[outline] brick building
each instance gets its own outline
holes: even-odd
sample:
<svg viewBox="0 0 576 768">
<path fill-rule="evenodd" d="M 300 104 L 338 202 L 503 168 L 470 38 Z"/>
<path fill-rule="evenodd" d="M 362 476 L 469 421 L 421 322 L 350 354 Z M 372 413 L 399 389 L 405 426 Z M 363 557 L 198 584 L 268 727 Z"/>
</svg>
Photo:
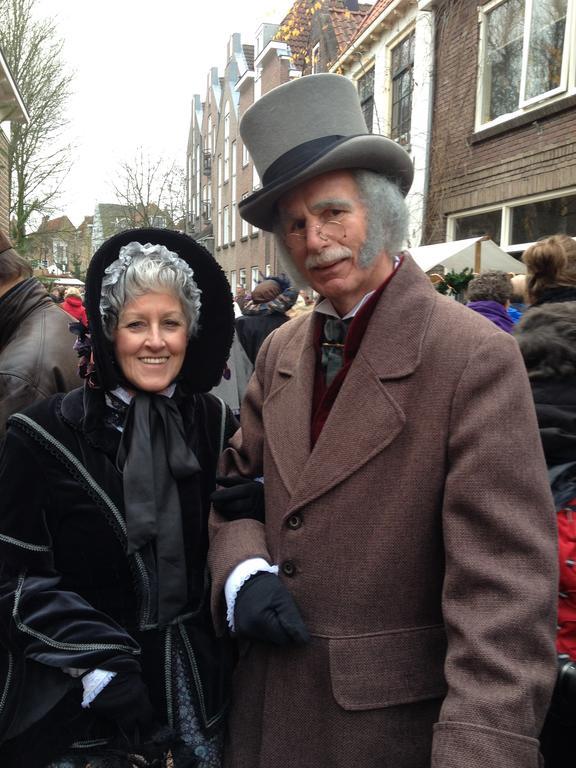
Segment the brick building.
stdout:
<svg viewBox="0 0 576 768">
<path fill-rule="evenodd" d="M 343 51 L 371 6 L 358 4 L 355 0 L 331 0 L 319 3 L 314 0 L 297 0 L 280 25 L 265 23 L 258 27 L 253 45 L 242 44 L 239 34 L 233 34 L 228 44 L 225 70 L 222 78 L 215 67 L 208 72 L 206 97 L 194 96 L 187 149 L 188 231 L 211 250 L 227 274 L 233 294 L 239 286 L 251 289 L 260 278 L 279 271 L 273 236 L 243 221 L 238 214 L 238 203 L 258 188 L 260 181 L 239 134 L 238 127 L 241 116 L 261 95 L 293 78 L 325 69 Z"/>
<path fill-rule="evenodd" d="M 427 242 L 467 238 L 486 234 L 511 253 L 519 256 L 529 242 L 560 231 L 576 236 L 576 0 L 545 0 L 539 3 L 515 0 L 442 0 L 438 2 L 421 2 L 435 18 L 435 48 L 434 103 L 430 157 L 430 173 L 425 230 Z"/>
</svg>

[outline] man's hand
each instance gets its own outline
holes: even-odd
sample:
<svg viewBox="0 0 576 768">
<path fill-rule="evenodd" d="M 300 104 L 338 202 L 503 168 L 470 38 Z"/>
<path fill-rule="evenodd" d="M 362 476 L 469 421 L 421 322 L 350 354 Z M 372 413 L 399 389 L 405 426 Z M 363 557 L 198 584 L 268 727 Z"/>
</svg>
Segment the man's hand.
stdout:
<svg viewBox="0 0 576 768">
<path fill-rule="evenodd" d="M 223 488 L 212 493 L 210 498 L 215 510 L 227 520 L 252 519 L 264 523 L 265 516 L 264 488 L 263 483 L 239 476 L 217 477 L 215 482 Z"/>
<path fill-rule="evenodd" d="M 248 579 L 237 594 L 234 611 L 234 625 L 237 634 L 281 646 L 292 644 L 298 645 L 307 643 L 310 638 L 308 631 L 303 622 L 294 600 L 279 578 L 274 574 L 267 572 L 259 572 Z"/>
</svg>

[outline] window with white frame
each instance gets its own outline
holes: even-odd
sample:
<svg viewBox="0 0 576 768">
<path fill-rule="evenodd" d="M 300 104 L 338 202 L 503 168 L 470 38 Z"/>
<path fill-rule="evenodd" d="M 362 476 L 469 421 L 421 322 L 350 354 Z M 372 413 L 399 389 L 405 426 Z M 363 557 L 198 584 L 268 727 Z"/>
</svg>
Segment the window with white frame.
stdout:
<svg viewBox="0 0 576 768">
<path fill-rule="evenodd" d="M 320 70 L 319 65 L 320 67 L 320 46 L 318 42 L 312 49 L 312 60 L 311 62 L 312 74 L 318 73 Z"/>
<path fill-rule="evenodd" d="M 223 179 L 225 183 L 228 180 L 230 172 L 230 110 L 229 101 L 227 100 L 225 104 L 224 113 L 224 142 L 223 151 L 224 167 L 223 165 L 224 175 Z"/>
<path fill-rule="evenodd" d="M 501 121 L 520 112 L 536 107 L 545 99 L 561 97 L 574 88 L 574 45 L 569 45 L 576 33 L 576 0 L 496 0 L 480 9 L 481 36 L 478 93 L 477 127 L 496 121 Z"/>
<path fill-rule="evenodd" d="M 268 277 L 271 275 L 271 264 L 269 263 L 268 262 L 265 266 L 265 276 Z"/>
<path fill-rule="evenodd" d="M 226 246 L 229 242 L 229 206 L 224 206 L 222 213 L 222 244 Z"/>
<path fill-rule="evenodd" d="M 236 270 L 232 270 L 230 273 L 230 285 L 232 294 L 235 295 L 237 290 L 237 274 Z"/>
<path fill-rule="evenodd" d="M 258 283 L 260 278 L 258 266 L 252 266 L 251 271 L 251 291 L 255 288 Z"/>
<path fill-rule="evenodd" d="M 252 183 L 253 187 L 253 191 L 259 188 L 261 183 L 259 175 L 257 170 L 256 169 L 255 165 L 253 165 L 252 173 L 253 179 Z"/>
<path fill-rule="evenodd" d="M 247 148 L 245 144 L 243 142 L 242 147 L 242 166 L 244 167 L 248 165 L 249 161 L 249 153 Z"/>
<path fill-rule="evenodd" d="M 236 167 L 237 155 L 237 144 L 234 140 L 231 144 L 230 160 L 231 164 L 231 185 L 230 196 L 231 218 L 231 222 L 230 241 L 233 243 L 236 239 L 236 219 L 237 205 L 236 203 L 237 189 L 236 185 L 237 181 Z"/>
<path fill-rule="evenodd" d="M 242 267 L 239 271 L 239 286 L 243 288 L 246 288 L 246 269 Z"/>
<path fill-rule="evenodd" d="M 357 82 L 358 95 L 360 100 L 362 110 L 369 132 L 372 132 L 373 126 L 374 102 L 374 68 L 373 66 L 359 78 Z"/>
<path fill-rule="evenodd" d="M 241 221 L 241 237 L 243 238 L 248 237 L 249 233 L 249 225 L 247 221 L 242 218 Z M 247 192 L 242 195 L 242 200 L 246 199 L 249 195 L 250 193 Z"/>
<path fill-rule="evenodd" d="M 208 115 L 207 121 L 206 144 L 206 151 L 211 152 L 213 147 L 212 138 L 212 115 Z"/>
<path fill-rule="evenodd" d="M 448 218 L 448 238 L 456 240 L 484 236 L 488 236 L 507 251 L 522 251 L 529 244 L 547 235 L 561 233 L 576 237 L 576 187 L 560 195 L 552 193 L 547 195 L 534 196 L 520 199 L 500 205 L 461 214 Z"/>
<path fill-rule="evenodd" d="M 413 31 L 391 50 L 392 100 L 391 137 L 404 146 L 409 146 L 410 138 L 412 102 L 415 35 Z"/>
</svg>

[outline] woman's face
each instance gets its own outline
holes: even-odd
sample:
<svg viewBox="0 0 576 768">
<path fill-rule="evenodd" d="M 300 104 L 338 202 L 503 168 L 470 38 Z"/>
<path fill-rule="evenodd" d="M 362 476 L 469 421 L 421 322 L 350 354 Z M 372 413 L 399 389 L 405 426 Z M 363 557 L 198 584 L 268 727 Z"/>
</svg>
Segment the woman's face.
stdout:
<svg viewBox="0 0 576 768">
<path fill-rule="evenodd" d="M 155 393 L 162 392 L 174 381 L 181 369 L 184 359 L 188 340 L 186 320 L 182 308 L 180 300 L 171 294 L 151 292 L 138 297 L 125 305 L 119 317 L 118 326 L 114 334 L 114 344 L 115 356 L 126 379 L 139 390 Z"/>
</svg>

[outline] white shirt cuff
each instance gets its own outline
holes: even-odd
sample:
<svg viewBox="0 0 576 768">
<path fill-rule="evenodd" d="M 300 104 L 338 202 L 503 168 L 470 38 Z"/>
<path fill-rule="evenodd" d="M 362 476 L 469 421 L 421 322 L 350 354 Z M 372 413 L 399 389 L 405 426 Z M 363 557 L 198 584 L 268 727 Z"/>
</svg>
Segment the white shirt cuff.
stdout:
<svg viewBox="0 0 576 768">
<path fill-rule="evenodd" d="M 82 708 L 88 708 L 92 702 L 113 678 L 116 674 L 115 672 L 96 669 L 87 674 L 82 678 L 83 690 Z"/>
<path fill-rule="evenodd" d="M 236 566 L 227 578 L 224 589 L 227 606 L 227 622 L 229 627 L 232 632 L 234 631 L 234 611 L 237 594 L 246 581 L 253 575 L 260 571 L 268 572 L 278 575 L 278 565 L 270 565 L 264 558 L 256 557 L 244 561 Z"/>
</svg>

